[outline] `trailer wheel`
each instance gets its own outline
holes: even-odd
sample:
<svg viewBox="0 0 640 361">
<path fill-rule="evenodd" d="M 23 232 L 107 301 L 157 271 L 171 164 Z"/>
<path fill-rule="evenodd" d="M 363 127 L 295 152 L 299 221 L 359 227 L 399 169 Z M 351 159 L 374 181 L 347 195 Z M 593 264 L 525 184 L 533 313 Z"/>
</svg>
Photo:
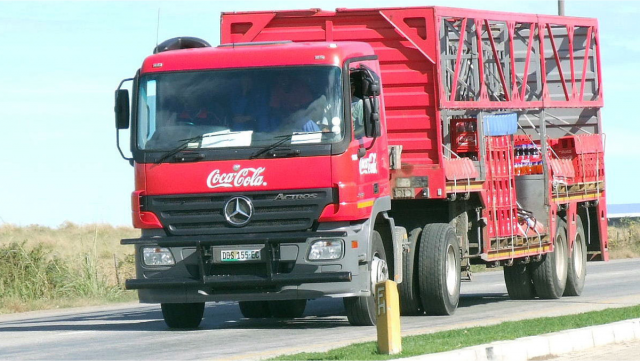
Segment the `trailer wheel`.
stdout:
<svg viewBox="0 0 640 361">
<path fill-rule="evenodd" d="M 460 289 L 460 251 L 454 228 L 447 224 L 427 224 L 423 229 L 418 249 L 419 255 L 419 270 L 418 274 L 419 282 L 419 292 L 422 305 L 426 313 L 430 315 L 450 315 L 454 313 L 459 303 Z"/>
<path fill-rule="evenodd" d="M 162 303 L 161 307 L 164 320 L 168 327 L 182 329 L 193 329 L 198 327 L 201 323 L 204 312 L 205 303 Z"/>
<path fill-rule="evenodd" d="M 510 298 L 513 300 L 522 300 L 533 299 L 536 295 L 530 270 L 529 264 L 520 263 L 516 263 L 511 266 L 504 266 L 503 270 L 506 287 Z"/>
<path fill-rule="evenodd" d="M 267 318 L 271 317 L 271 313 L 268 301 L 240 301 L 239 304 L 240 310 L 244 318 Z"/>
<path fill-rule="evenodd" d="M 419 296 L 419 289 L 417 272 L 418 268 L 413 266 L 417 265 L 417 257 L 418 253 L 417 249 L 418 245 L 418 239 L 420 238 L 422 230 L 421 228 L 414 228 L 409 234 L 409 248 L 407 252 L 403 252 L 403 281 L 398 286 L 400 302 L 400 309 L 401 315 L 406 316 L 420 315 L 424 313 Z"/>
<path fill-rule="evenodd" d="M 568 265 L 569 261 L 566 226 L 565 221 L 559 218 L 557 222 L 557 227 L 554 245 L 554 251 L 543 255 L 541 261 L 533 264 L 532 271 L 532 277 L 536 292 L 540 298 L 549 299 L 558 299 L 563 295 L 567 282 Z"/>
<path fill-rule="evenodd" d="M 345 297 L 343 300 L 349 322 L 352 326 L 372 326 L 376 324 L 376 313 L 375 290 L 375 285 L 380 282 L 387 281 L 389 272 L 386 260 L 386 255 L 383 243 L 380 235 L 377 231 L 373 231 L 372 238 L 371 269 L 371 293 L 369 296 L 351 297 Z"/>
<path fill-rule="evenodd" d="M 276 318 L 299 318 L 303 316 L 305 308 L 306 308 L 307 300 L 284 300 L 280 301 L 269 301 L 269 307 L 271 315 Z"/>
<path fill-rule="evenodd" d="M 584 287 L 586 275 L 587 249 L 586 244 L 586 239 L 583 224 L 580 217 L 578 215 L 576 222 L 576 237 L 574 241 L 573 248 L 570 255 L 566 287 L 563 296 L 578 296 L 581 294 Z"/>
</svg>

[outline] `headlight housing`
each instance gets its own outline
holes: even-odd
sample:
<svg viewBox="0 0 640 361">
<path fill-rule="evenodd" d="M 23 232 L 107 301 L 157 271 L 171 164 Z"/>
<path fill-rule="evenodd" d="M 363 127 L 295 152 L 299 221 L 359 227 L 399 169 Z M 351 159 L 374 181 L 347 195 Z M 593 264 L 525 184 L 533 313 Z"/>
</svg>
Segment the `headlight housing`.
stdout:
<svg viewBox="0 0 640 361">
<path fill-rule="evenodd" d="M 311 244 L 307 258 L 310 261 L 315 261 L 334 260 L 342 258 L 344 250 L 344 243 L 342 239 L 320 239 L 315 241 Z"/>
<path fill-rule="evenodd" d="M 143 261 L 145 265 L 150 266 L 168 266 L 175 265 L 175 260 L 171 252 L 168 248 L 158 247 L 144 247 L 142 252 L 143 256 Z"/>
</svg>

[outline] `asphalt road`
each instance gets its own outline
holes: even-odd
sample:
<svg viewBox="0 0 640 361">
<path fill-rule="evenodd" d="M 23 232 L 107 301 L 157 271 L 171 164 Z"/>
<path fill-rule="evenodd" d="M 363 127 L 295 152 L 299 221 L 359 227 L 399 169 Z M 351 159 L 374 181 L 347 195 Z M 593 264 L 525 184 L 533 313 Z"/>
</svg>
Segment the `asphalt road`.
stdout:
<svg viewBox="0 0 640 361">
<path fill-rule="evenodd" d="M 0 316 L 0 359 L 127 359 L 148 360 L 179 359 L 211 359 L 230 360 L 266 358 L 280 354 L 324 350 L 355 342 L 375 340 L 375 327 L 351 327 L 347 322 L 341 300 L 322 299 L 309 302 L 303 319 L 292 320 L 244 320 L 236 303 L 228 302 L 207 305 L 203 322 L 197 331 L 171 331 L 165 325 L 158 305 L 129 304 L 96 308 L 50 311 Z M 473 282 L 463 283 L 460 306 L 453 317 L 403 317 L 401 321 L 403 335 L 426 333 L 449 329 L 494 324 L 505 321 L 576 313 L 607 308 L 640 304 L 640 259 L 589 264 L 586 285 L 582 296 L 550 300 L 513 301 L 508 298 L 501 271 L 475 274 Z"/>
</svg>

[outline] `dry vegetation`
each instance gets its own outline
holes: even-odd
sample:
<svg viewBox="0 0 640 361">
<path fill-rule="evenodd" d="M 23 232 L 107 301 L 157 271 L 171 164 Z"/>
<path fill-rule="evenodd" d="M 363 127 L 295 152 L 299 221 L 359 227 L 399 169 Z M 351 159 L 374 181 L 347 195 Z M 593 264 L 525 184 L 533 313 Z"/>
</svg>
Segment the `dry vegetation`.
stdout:
<svg viewBox="0 0 640 361">
<path fill-rule="evenodd" d="M 627 218 L 624 218 L 609 226 L 608 232 L 609 236 L 609 241 L 610 257 L 613 259 L 632 258 L 636 258 L 640 257 L 640 221 Z"/>
<path fill-rule="evenodd" d="M 139 231 L 128 227 L 116 227 L 101 224 L 77 225 L 67 222 L 56 228 L 52 228 L 35 225 L 20 227 L 8 224 L 0 226 L 0 313 L 28 311 L 28 310 L 97 304 L 130 300 L 135 300 L 135 292 L 125 291 L 122 286 L 124 279 L 132 277 L 134 271 L 133 262 L 133 248 L 119 245 L 120 239 L 139 237 Z"/>
</svg>

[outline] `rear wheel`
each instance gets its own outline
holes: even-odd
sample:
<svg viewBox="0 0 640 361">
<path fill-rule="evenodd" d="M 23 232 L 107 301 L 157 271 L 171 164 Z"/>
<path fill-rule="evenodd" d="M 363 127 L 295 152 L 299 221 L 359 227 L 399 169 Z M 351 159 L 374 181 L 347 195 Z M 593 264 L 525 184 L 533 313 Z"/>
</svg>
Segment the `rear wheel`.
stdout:
<svg viewBox="0 0 640 361">
<path fill-rule="evenodd" d="M 533 264 L 532 273 L 532 277 L 536 292 L 540 298 L 551 299 L 558 299 L 563 295 L 567 282 L 568 265 L 569 261 L 566 224 L 564 220 L 558 218 L 553 252 L 543 255 L 541 261 Z"/>
<path fill-rule="evenodd" d="M 529 264 L 520 263 L 516 263 L 511 266 L 504 266 L 503 270 L 506 287 L 510 298 L 514 300 L 522 300 L 533 299 L 535 296 L 535 290 L 529 268 Z"/>
<path fill-rule="evenodd" d="M 419 256 L 419 270 L 418 274 L 420 299 L 425 312 L 430 315 L 450 315 L 454 313 L 459 303 L 460 289 L 460 251 L 454 228 L 449 224 L 427 224 L 423 230 L 418 248 Z"/>
<path fill-rule="evenodd" d="M 271 313 L 268 301 L 240 301 L 239 304 L 240 310 L 244 318 L 267 318 L 271 317 Z"/>
<path fill-rule="evenodd" d="M 417 260 L 418 250 L 418 240 L 420 237 L 422 230 L 421 228 L 414 228 L 409 234 L 409 250 L 403 253 L 403 280 L 398 286 L 400 305 L 400 309 L 401 315 L 406 316 L 420 315 L 424 313 L 419 296 L 419 289 L 417 272 L 418 268 L 414 266 L 418 264 Z"/>
<path fill-rule="evenodd" d="M 307 300 L 284 300 L 280 301 L 269 301 L 269 307 L 271 315 L 276 318 L 299 318 L 303 316 L 305 308 L 306 308 Z"/>
<path fill-rule="evenodd" d="M 201 322 L 204 312 L 205 303 L 162 303 L 161 307 L 164 320 L 168 327 L 182 329 L 193 329 L 198 327 Z"/>
<path fill-rule="evenodd" d="M 580 217 L 578 215 L 576 222 L 576 237 L 574 241 L 573 247 L 569 261 L 569 264 L 566 287 L 563 296 L 579 296 L 582 292 L 585 283 L 586 273 L 587 251 L 585 234 L 583 224 Z"/>
<path fill-rule="evenodd" d="M 389 274 L 386 255 L 380 234 L 376 231 L 373 231 L 372 238 L 371 269 L 370 285 L 371 292 L 370 296 L 351 297 L 345 297 L 343 300 L 348 319 L 351 325 L 358 326 L 371 326 L 376 324 L 375 285 L 380 282 L 386 281 Z"/>
</svg>

